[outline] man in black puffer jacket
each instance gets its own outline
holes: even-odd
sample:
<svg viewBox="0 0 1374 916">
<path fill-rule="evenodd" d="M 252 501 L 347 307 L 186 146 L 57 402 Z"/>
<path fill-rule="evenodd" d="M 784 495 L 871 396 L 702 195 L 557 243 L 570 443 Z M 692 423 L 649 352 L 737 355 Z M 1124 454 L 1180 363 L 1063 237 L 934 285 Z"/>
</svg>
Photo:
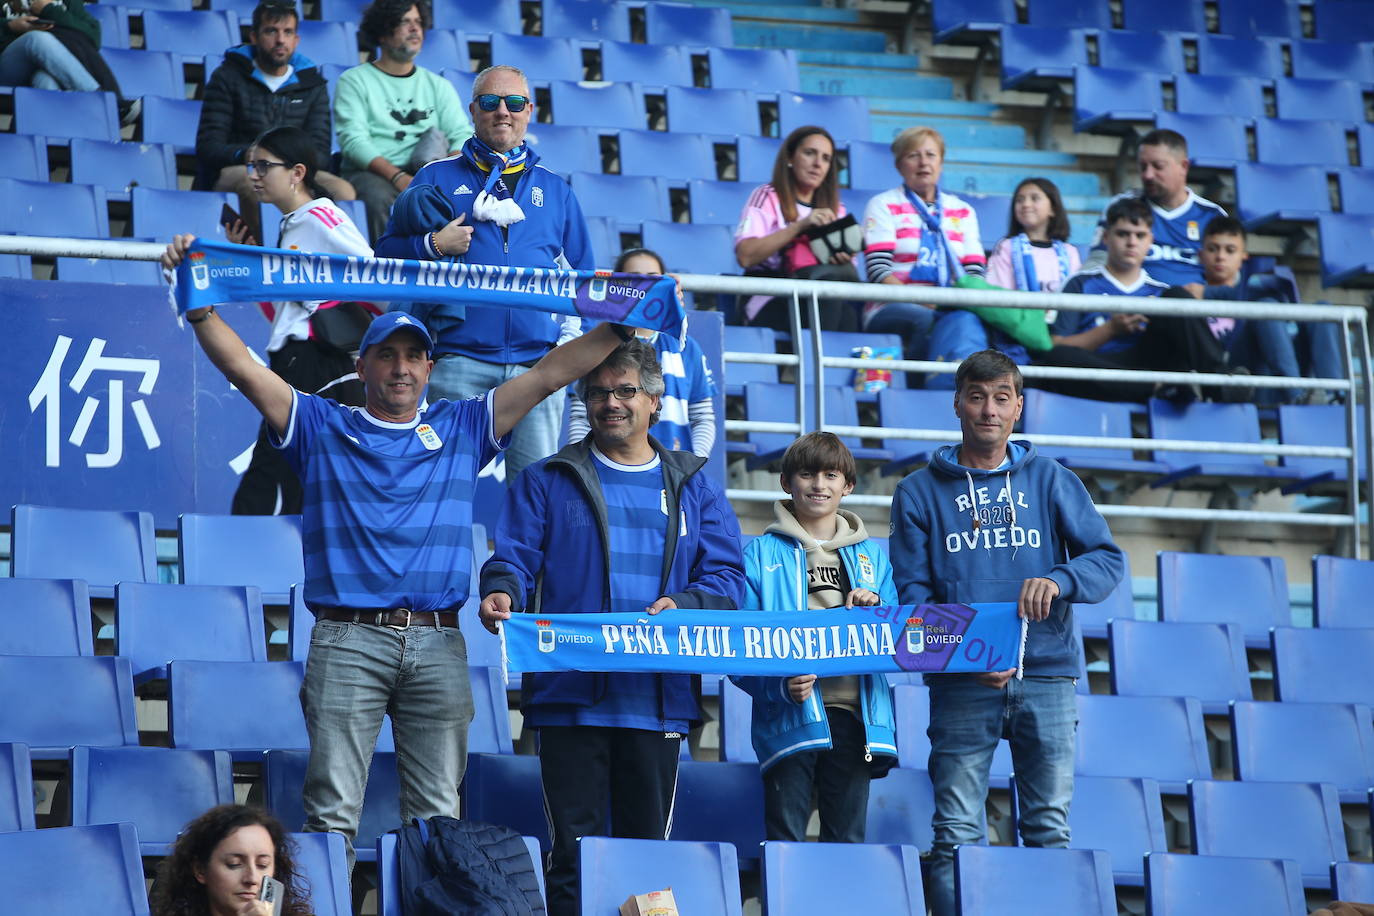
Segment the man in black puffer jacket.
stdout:
<svg viewBox="0 0 1374 916">
<path fill-rule="evenodd" d="M 257 202 L 244 162 L 249 145 L 262 132 L 272 127 L 295 126 L 305 130 L 313 140 L 319 167 L 330 163 L 331 149 L 330 103 L 324 78 L 317 64 L 295 50 L 299 42 L 297 10 L 289 0 L 264 0 L 254 9 L 249 43 L 230 48 L 206 85 L 196 144 L 198 164 L 197 188 L 237 192 L 241 203 L 240 211 L 253 237 L 261 239 Z M 326 195 L 336 200 L 354 200 L 357 194 L 347 181 L 320 169 L 315 178 Z"/>
</svg>

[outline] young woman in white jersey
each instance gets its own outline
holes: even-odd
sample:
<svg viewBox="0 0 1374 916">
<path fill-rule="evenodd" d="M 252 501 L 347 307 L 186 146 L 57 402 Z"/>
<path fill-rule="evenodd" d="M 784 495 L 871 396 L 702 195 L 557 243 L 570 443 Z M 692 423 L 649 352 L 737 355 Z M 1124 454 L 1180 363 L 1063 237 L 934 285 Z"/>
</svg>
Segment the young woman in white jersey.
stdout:
<svg viewBox="0 0 1374 916">
<path fill-rule="evenodd" d="M 1011 202 L 1008 235 L 997 243 L 988 262 L 986 278 L 993 285 L 1015 290 L 1058 292 L 1068 278 L 1079 269 L 1081 259 L 1076 247 L 1068 243 L 1070 227 L 1059 191 L 1051 180 L 1036 177 L 1024 180 L 1017 187 Z"/>
<path fill-rule="evenodd" d="M 317 166 L 313 144 L 305 132 L 295 127 L 277 127 L 262 133 L 248 150 L 244 160 L 256 195 L 282 212 L 278 248 L 373 257 L 373 249 L 347 214 L 319 192 L 315 184 Z M 373 304 L 308 301 L 280 301 L 259 303 L 273 326 L 267 348 L 270 368 L 300 391 L 323 395 L 345 404 L 362 405 L 364 392 L 354 369 L 352 352 L 372 315 L 380 312 Z M 301 485 L 279 454 L 260 437 L 253 459 L 241 481 L 233 503 L 234 514 L 299 514 Z M 254 244 L 242 222 L 228 230 L 231 242 Z"/>
</svg>

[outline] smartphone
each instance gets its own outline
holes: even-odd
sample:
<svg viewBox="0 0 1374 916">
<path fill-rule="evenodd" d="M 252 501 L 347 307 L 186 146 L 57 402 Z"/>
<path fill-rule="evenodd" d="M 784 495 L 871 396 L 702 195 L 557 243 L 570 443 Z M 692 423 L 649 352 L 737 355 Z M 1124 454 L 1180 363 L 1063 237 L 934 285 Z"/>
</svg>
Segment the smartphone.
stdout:
<svg viewBox="0 0 1374 916">
<path fill-rule="evenodd" d="M 258 900 L 272 903 L 272 916 L 281 916 L 283 899 L 285 895 L 283 883 L 270 876 L 265 875 L 262 880 L 258 894 Z"/>
<path fill-rule="evenodd" d="M 220 220 L 221 224 L 227 228 L 232 227 L 242 220 L 239 213 L 226 203 L 221 208 Z"/>
</svg>

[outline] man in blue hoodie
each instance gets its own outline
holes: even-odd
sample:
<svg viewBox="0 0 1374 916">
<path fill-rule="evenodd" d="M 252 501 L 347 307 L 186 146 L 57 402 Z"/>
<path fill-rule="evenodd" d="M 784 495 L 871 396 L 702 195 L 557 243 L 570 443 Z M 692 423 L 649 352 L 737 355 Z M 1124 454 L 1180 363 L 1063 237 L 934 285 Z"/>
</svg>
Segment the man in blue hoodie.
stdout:
<svg viewBox="0 0 1374 916">
<path fill-rule="evenodd" d="M 1105 599 L 1124 573 L 1124 558 L 1078 477 L 1052 459 L 1039 457 L 1032 443 L 1008 441 L 1023 406 L 1022 377 L 1015 363 L 997 350 L 985 350 L 965 358 L 957 371 L 954 409 L 962 429 L 962 444 L 940 447 L 929 465 L 903 479 L 894 495 L 890 549 L 895 581 L 902 604 L 1014 601 L 1029 625 L 1021 678 L 1015 668 L 975 675 L 926 675 L 930 696 L 930 773 L 935 792 L 934 839 L 927 896 L 935 916 L 954 916 L 953 847 L 984 841 L 982 822 L 990 764 L 998 739 L 1010 741 L 1019 797 L 1020 833 L 1025 846 L 1064 847 L 1069 844 L 1068 811 L 1072 794 L 1076 723 L 1075 680 L 1079 673 L 1070 602 L 1094 603 Z"/>
<path fill-rule="evenodd" d="M 519 69 L 497 64 L 477 75 L 469 108 L 475 133 L 462 146 L 461 154 L 424 165 L 395 203 L 386 232 L 376 245 L 377 256 L 456 261 L 493 265 L 592 270 L 594 259 L 584 216 L 568 182 L 539 163 L 539 155 L 523 141 L 534 107 L 527 79 Z M 395 304 L 424 321 L 436 341 L 435 368 L 430 381 L 432 396 L 456 399 L 474 396 L 524 372 L 553 347 L 581 333 L 580 319 L 530 311 L 417 303 Z M 561 392 L 542 401 L 516 428 L 505 456 L 507 482 L 525 467 L 556 451 L 565 395 Z"/>
<path fill-rule="evenodd" d="M 621 345 L 578 384 L 592 428 L 590 436 L 529 467 L 509 488 L 495 534 L 495 553 L 482 569 L 480 617 L 491 632 L 515 610 L 545 615 L 610 611 L 654 614 L 673 608 L 735 609 L 745 588 L 738 523 L 721 487 L 701 471 L 706 460 L 689 452 L 665 450 L 648 432 L 657 419 L 665 382 L 652 344 L 632 339 Z M 662 840 L 669 837 L 681 739 L 699 718 L 699 678 L 691 674 L 525 673 L 520 704 L 526 726 L 539 729 L 541 777 L 552 842 L 547 879 L 549 916 L 573 916 L 577 902 L 577 837 L 596 835 Z"/>
</svg>

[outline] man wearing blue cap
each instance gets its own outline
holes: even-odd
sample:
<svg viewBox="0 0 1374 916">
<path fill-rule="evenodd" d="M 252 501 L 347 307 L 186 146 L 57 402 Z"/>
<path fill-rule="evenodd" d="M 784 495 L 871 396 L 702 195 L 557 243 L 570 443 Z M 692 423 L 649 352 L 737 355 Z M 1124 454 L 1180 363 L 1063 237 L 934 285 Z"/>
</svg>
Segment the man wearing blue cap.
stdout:
<svg viewBox="0 0 1374 916">
<path fill-rule="evenodd" d="M 366 388 L 365 407 L 348 407 L 298 391 L 253 359 L 238 335 L 209 307 L 185 314 L 211 362 L 263 413 L 271 438 L 300 476 L 304 489 L 305 601 L 316 617 L 301 696 L 311 747 L 304 788 L 305 830 L 341 832 L 352 852 L 370 760 L 384 713 L 392 716 L 399 772 L 401 822 L 438 815 L 457 816 L 458 792 L 466 760 L 467 732 L 473 713 L 464 642 L 456 617 L 470 591 L 472 503 L 479 470 L 508 444 L 510 430 L 540 400 L 593 370 L 631 331 L 609 322 L 550 352 L 530 370 L 473 399 L 421 404 L 432 367 L 433 341 L 422 323 L 404 312 L 389 312 L 373 321 L 361 342 L 356 369 Z M 179 262 L 193 237 L 178 235 L 162 260 L 169 269 Z"/>
</svg>

